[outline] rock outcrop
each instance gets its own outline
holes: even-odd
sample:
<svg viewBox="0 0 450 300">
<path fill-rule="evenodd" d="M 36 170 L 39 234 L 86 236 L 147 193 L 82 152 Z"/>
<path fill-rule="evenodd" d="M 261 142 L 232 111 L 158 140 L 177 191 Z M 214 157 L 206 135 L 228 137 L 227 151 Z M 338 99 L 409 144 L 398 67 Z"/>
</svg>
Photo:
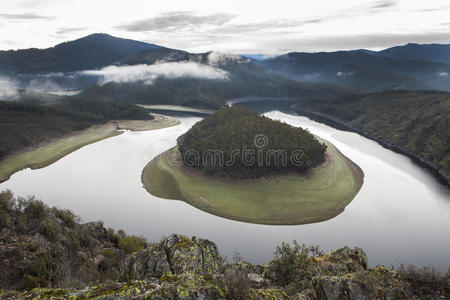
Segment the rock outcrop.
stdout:
<svg viewBox="0 0 450 300">
<path fill-rule="evenodd" d="M 210 241 L 202 239 L 197 239 L 194 237 L 190 239 L 184 236 L 174 234 L 161 240 L 158 244 L 151 245 L 147 248 L 127 256 L 123 260 L 120 264 L 121 280 L 142 279 L 152 277 L 160 277 L 167 274 L 180 275 L 186 273 L 192 273 L 202 275 L 214 275 L 219 273 L 219 268 L 221 264 L 221 258 L 218 252 L 216 245 Z"/>
</svg>

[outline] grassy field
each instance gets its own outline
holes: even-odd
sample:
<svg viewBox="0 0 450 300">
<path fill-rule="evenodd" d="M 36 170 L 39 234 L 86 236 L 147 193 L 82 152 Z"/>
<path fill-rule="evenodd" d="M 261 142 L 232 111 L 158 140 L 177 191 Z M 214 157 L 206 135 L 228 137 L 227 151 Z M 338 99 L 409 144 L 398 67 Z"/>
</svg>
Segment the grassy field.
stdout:
<svg viewBox="0 0 450 300">
<path fill-rule="evenodd" d="M 116 129 L 126 129 L 134 131 L 150 130 L 163 128 L 173 126 L 179 124 L 179 121 L 173 118 L 160 115 L 155 115 L 155 120 L 123 120 L 110 122 L 100 125 L 96 125 L 64 138 L 58 139 L 52 142 L 44 144 L 24 152 L 9 156 L 0 161 L 0 182 L 4 181 L 9 179 L 11 175 L 18 171 L 26 168 L 37 169 L 45 167 L 55 162 L 70 153 L 77 150 L 86 145 L 123 133 L 124 132 Z"/>
<path fill-rule="evenodd" d="M 169 161 L 169 155 L 171 151 L 177 151 L 177 147 L 167 151 L 151 161 L 144 169 L 142 175 L 142 180 L 145 187 L 151 194 L 161 198 L 182 200 L 200 209 L 213 214 L 230 219 L 253 223 L 277 225 L 288 225 L 312 223 L 327 220 L 340 214 L 356 195 L 362 186 L 364 174 L 358 166 L 342 154 L 330 143 L 325 141 L 328 147 L 327 154 L 327 159 L 325 163 L 305 174 L 294 173 L 286 175 L 276 175 L 258 179 L 228 179 L 224 180 L 216 177 L 207 177 L 196 171 L 190 171 L 183 167 L 178 167 Z"/>
<path fill-rule="evenodd" d="M 152 110 L 166 110 L 173 111 L 186 112 L 190 112 L 206 114 L 211 114 L 215 111 L 211 109 L 205 109 L 188 107 L 175 105 L 139 105 L 139 106 Z"/>
<path fill-rule="evenodd" d="M 155 118 L 152 120 L 121 120 L 115 121 L 119 128 L 120 129 L 125 129 L 133 131 L 142 131 L 160 129 L 177 125 L 180 123 L 177 119 L 171 117 L 165 116 L 159 114 L 151 113 Z"/>
</svg>

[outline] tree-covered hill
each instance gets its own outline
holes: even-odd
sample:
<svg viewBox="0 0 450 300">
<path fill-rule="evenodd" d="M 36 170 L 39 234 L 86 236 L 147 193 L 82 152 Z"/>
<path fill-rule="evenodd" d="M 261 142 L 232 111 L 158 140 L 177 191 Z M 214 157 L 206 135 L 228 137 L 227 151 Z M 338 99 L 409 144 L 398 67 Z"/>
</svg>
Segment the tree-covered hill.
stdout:
<svg viewBox="0 0 450 300">
<path fill-rule="evenodd" d="M 222 176 L 241 177 L 261 176 L 276 173 L 285 173 L 292 170 L 303 171 L 321 164 L 324 160 L 324 154 L 326 150 L 326 146 L 317 141 L 315 137 L 307 131 L 281 122 L 272 120 L 241 106 L 234 106 L 220 110 L 194 125 L 190 130 L 179 139 L 179 149 L 186 166 L 199 168 L 208 173 Z M 219 154 L 220 158 L 208 156 L 212 153 L 214 155 Z"/>
<path fill-rule="evenodd" d="M 245 58 L 237 56 L 220 56 L 215 60 L 210 59 L 216 54 L 212 53 L 194 54 L 172 49 L 163 48 L 141 52 L 135 56 L 129 57 L 121 61 L 120 64 L 139 65 L 149 65 L 159 62 L 192 62 L 205 66 L 212 66 L 228 73 L 228 79 L 203 79 L 188 77 L 167 78 L 163 76 L 159 77 L 150 84 L 144 84 L 140 82 L 129 82 L 123 83 L 111 82 L 101 85 L 97 85 L 84 90 L 83 95 L 90 97 L 134 103 L 147 104 L 173 104 L 209 108 L 219 108 L 224 106 L 226 100 L 239 97 L 252 96 L 301 99 L 312 98 L 331 98 L 357 92 L 357 90 L 328 84 L 308 83 L 302 83 L 296 82 L 257 64 Z"/>
<path fill-rule="evenodd" d="M 28 147 L 37 145 L 43 142 L 56 138 L 62 137 L 75 131 L 87 128 L 95 124 L 105 123 L 109 120 L 124 119 L 148 119 L 153 118 L 145 109 L 129 104 L 106 101 L 94 100 L 78 98 L 70 98 L 55 104 L 42 105 L 34 103 L 12 102 L 0 101 L 0 159 L 6 155 L 18 152 Z"/>
<path fill-rule="evenodd" d="M 109 65 L 128 56 L 136 54 L 141 51 L 149 49 L 159 48 L 160 46 L 127 39 L 118 38 L 105 34 L 93 34 L 88 36 L 72 41 L 62 43 L 50 48 L 44 49 L 38 49 L 34 48 L 19 50 L 0 51 L 0 73 L 36 73 L 67 72 L 99 68 Z"/>
<path fill-rule="evenodd" d="M 393 145 L 403 149 L 408 153 L 415 155 L 433 165 L 445 177 L 449 178 L 450 174 L 450 93 L 438 92 L 389 91 L 377 93 L 347 96 L 332 100 L 306 101 L 299 102 L 295 107 L 299 112 L 315 112 L 334 119 L 370 136 L 386 145 Z"/>
<path fill-rule="evenodd" d="M 422 44 L 410 43 L 405 45 L 393 47 L 376 52 L 372 53 L 375 55 L 399 59 L 408 60 L 424 60 L 433 62 L 450 64 L 450 44 Z"/>
<path fill-rule="evenodd" d="M 391 89 L 430 90 L 450 90 L 450 65 L 446 64 L 416 59 L 412 60 L 385 57 L 362 51 L 340 51 L 336 52 L 304 53 L 294 52 L 261 61 L 262 65 L 296 80 L 301 81 L 327 83 L 362 89 L 369 91 L 378 91 Z"/>
</svg>

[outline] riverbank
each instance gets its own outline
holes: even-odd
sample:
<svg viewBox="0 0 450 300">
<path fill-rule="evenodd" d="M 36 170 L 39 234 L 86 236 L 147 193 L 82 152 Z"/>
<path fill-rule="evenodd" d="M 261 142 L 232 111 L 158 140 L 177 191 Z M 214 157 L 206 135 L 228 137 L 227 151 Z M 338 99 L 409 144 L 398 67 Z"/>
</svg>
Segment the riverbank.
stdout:
<svg viewBox="0 0 450 300">
<path fill-rule="evenodd" d="M 421 166 L 427 169 L 442 183 L 450 187 L 450 175 L 447 174 L 442 170 L 435 164 L 425 159 L 417 154 L 396 145 L 392 144 L 385 140 L 380 138 L 375 137 L 368 133 L 352 126 L 340 119 L 327 114 L 322 113 L 295 106 L 294 109 L 298 114 L 309 118 L 312 120 L 323 123 L 336 129 L 354 132 L 374 141 L 386 148 L 393 151 L 407 156 L 415 162 Z"/>
<path fill-rule="evenodd" d="M 177 148 L 170 149 L 152 160 L 144 169 L 142 173 L 142 181 L 148 192 L 160 198 L 182 200 L 197 208 L 212 214 L 226 218 L 251 223 L 277 225 L 294 225 L 318 222 L 330 219 L 342 213 L 347 205 L 352 201 L 362 186 L 364 174 L 360 168 L 343 154 L 329 142 L 324 141 L 327 145 L 326 162 L 304 174 L 295 173 L 268 176 L 257 179 L 226 179 L 210 176 L 206 176 L 189 168 L 181 166 L 181 162 L 173 160 L 177 153 Z"/>
<path fill-rule="evenodd" d="M 172 105 L 137 105 L 139 106 L 149 110 L 156 111 L 166 111 L 185 112 L 192 113 L 207 114 L 207 115 L 211 114 L 216 110 L 209 109 L 205 109 L 189 107 L 184 106 Z"/>
<path fill-rule="evenodd" d="M 155 118 L 151 120 L 123 120 L 111 121 L 107 123 L 99 125 L 95 125 L 89 128 L 72 134 L 65 137 L 46 142 L 16 154 L 10 155 L 0 161 L 0 182 L 8 180 L 10 176 L 18 171 L 26 168 L 37 169 L 45 167 L 57 161 L 67 155 L 87 145 L 115 136 L 122 134 L 124 130 L 138 131 L 159 129 L 172 126 L 179 124 L 179 121 L 170 117 L 154 114 Z"/>
</svg>

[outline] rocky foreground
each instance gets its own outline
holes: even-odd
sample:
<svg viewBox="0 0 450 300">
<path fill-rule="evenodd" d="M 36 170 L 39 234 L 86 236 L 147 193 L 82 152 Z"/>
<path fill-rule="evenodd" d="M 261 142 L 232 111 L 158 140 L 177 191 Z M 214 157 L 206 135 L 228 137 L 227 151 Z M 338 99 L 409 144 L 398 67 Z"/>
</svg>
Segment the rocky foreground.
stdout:
<svg viewBox="0 0 450 300">
<path fill-rule="evenodd" d="M 222 259 L 215 244 L 208 240 L 178 235 L 172 235 L 155 244 L 149 244 L 141 237 L 129 236 L 122 232 L 104 228 L 101 222 L 79 224 L 76 217 L 69 211 L 50 208 L 41 202 L 33 199 L 15 199 L 10 192 L 1 192 L 0 200 L 0 299 L 7 299 L 314 299 L 450 299 L 450 274 L 441 275 L 429 269 L 403 268 L 396 271 L 380 266 L 368 268 L 366 255 L 362 249 L 346 247 L 326 253 L 321 253 L 318 247 L 307 247 L 296 243 L 292 245 L 284 243 L 276 249 L 274 259 L 267 264 L 257 265 L 237 259 L 233 264 Z"/>
</svg>

